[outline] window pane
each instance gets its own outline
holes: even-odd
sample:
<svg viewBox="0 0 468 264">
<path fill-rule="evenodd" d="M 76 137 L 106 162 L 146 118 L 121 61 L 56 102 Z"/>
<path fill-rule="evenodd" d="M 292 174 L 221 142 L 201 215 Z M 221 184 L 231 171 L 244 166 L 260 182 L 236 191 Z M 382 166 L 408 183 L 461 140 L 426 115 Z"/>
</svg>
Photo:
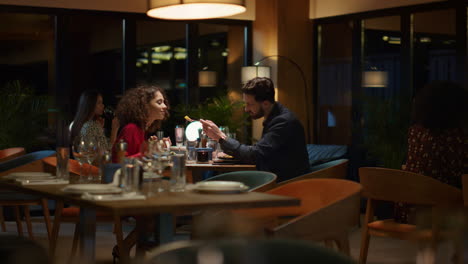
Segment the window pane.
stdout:
<svg viewBox="0 0 468 264">
<path fill-rule="evenodd" d="M 389 17 L 383 17 L 363 20 L 364 28 L 364 40 L 363 69 L 364 67 L 362 82 L 364 89 L 364 94 L 372 96 L 378 96 L 382 98 L 389 98 L 400 88 L 400 71 L 401 49 L 401 41 L 400 16 L 391 16 Z"/>
<path fill-rule="evenodd" d="M 0 13 L 0 33 L 2 36 L 0 43 L 0 72 L 0 86 L 13 80 L 19 80 L 30 86 L 34 87 L 37 93 L 42 94 L 47 94 L 49 89 L 49 71 L 53 64 L 54 55 L 53 51 L 54 45 L 54 40 L 53 17 L 48 15 L 20 13 Z"/>
<path fill-rule="evenodd" d="M 352 46 L 352 30 L 351 23 L 344 23 L 326 24 L 320 26 L 319 33 L 319 50 L 318 75 L 318 144 L 350 144 L 351 138 L 351 101 L 352 97 L 351 92 L 351 86 L 352 82 L 351 78 Z"/>
<path fill-rule="evenodd" d="M 185 66 L 187 54 L 185 39 L 185 23 L 181 22 L 151 21 L 149 20 L 139 20 L 137 23 L 137 50 L 136 75 L 137 83 L 152 83 L 160 86 L 166 91 L 172 107 L 185 101 L 185 90 L 187 85 L 185 81 Z"/>
<path fill-rule="evenodd" d="M 84 90 L 89 89 L 99 90 L 103 93 L 103 97 L 105 105 L 115 105 L 117 100 L 115 96 L 121 93 L 122 67 L 121 43 L 122 43 L 121 19 L 107 16 L 78 14 L 74 14 L 69 17 L 67 37 L 70 39 L 67 43 L 68 47 L 62 47 L 70 56 L 71 99 L 73 107 L 71 113 L 75 113 L 76 106 L 80 95 Z"/>
<path fill-rule="evenodd" d="M 449 9 L 426 12 L 414 13 L 414 37 L 413 41 L 414 45 L 414 88 L 417 89 L 429 82 L 435 80 L 455 80 L 456 76 L 456 13 L 454 9 Z M 434 23 L 431 21 L 443 21 L 443 23 Z"/>
</svg>

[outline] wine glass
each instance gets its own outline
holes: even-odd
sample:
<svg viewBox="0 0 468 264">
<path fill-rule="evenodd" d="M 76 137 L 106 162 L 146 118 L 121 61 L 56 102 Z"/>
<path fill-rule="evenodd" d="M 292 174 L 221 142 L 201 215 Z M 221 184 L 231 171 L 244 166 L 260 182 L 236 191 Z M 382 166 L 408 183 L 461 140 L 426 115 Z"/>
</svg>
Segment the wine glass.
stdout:
<svg viewBox="0 0 468 264">
<path fill-rule="evenodd" d="M 97 142 L 94 138 L 90 137 L 92 138 L 88 138 L 85 140 L 86 156 L 86 160 L 89 165 L 87 179 L 89 182 L 93 181 L 92 169 L 92 165 L 98 155 L 99 147 Z"/>
<path fill-rule="evenodd" d="M 73 140 L 72 147 L 72 153 L 75 160 L 77 160 L 80 166 L 79 178 L 79 182 L 83 181 L 82 180 L 83 174 L 83 164 L 87 162 L 87 149 L 85 140 L 80 136 L 78 136 Z"/>
</svg>

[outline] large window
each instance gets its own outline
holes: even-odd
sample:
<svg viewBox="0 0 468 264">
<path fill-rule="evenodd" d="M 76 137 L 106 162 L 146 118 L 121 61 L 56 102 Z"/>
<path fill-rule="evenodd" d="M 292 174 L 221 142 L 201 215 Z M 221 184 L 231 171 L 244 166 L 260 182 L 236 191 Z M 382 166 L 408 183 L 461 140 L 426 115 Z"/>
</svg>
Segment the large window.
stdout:
<svg viewBox="0 0 468 264">
<path fill-rule="evenodd" d="M 449 2 L 392 9 L 324 19 L 317 19 L 315 23 L 317 32 L 316 45 L 316 75 L 315 86 L 317 97 L 316 131 L 318 144 L 345 144 L 351 146 L 354 157 L 374 157 L 366 162 L 379 162 L 391 160 L 392 167 L 399 168 L 404 161 L 406 130 L 410 123 L 410 106 L 412 98 L 417 89 L 435 80 L 450 80 L 466 84 L 467 60 L 467 34 L 466 7 Z"/>
</svg>

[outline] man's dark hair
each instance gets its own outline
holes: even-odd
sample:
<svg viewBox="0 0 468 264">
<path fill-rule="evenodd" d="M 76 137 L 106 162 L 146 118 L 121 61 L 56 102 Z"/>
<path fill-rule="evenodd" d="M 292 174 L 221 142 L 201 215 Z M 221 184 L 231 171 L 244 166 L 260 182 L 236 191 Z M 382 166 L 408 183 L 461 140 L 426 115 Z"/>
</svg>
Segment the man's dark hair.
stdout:
<svg viewBox="0 0 468 264">
<path fill-rule="evenodd" d="M 414 99 L 412 116 L 414 122 L 420 124 L 429 129 L 438 131 L 449 128 L 462 127 L 466 124 L 468 112 L 468 91 L 456 83 L 449 81 L 434 81 L 418 91 Z"/>
<path fill-rule="evenodd" d="M 247 82 L 242 88 L 242 92 L 245 94 L 253 95 L 256 101 L 258 102 L 269 101 L 274 104 L 275 100 L 274 99 L 275 93 L 273 81 L 269 78 L 263 77 L 255 77 Z"/>
</svg>

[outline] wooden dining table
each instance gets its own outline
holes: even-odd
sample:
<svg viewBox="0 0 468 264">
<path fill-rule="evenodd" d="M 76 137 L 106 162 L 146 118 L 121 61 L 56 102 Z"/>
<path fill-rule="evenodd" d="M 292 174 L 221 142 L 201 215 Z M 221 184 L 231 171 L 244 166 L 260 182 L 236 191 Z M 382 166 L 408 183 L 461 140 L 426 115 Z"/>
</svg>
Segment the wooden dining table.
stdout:
<svg viewBox="0 0 468 264">
<path fill-rule="evenodd" d="M 165 192 L 140 200 L 98 201 L 82 199 L 80 195 L 73 195 L 65 193 L 61 190 L 67 185 L 22 185 L 12 182 L 4 181 L 0 181 L 0 187 L 15 191 L 37 195 L 55 200 L 60 204 L 65 203 L 80 206 L 80 225 L 83 227 L 80 233 L 81 262 L 86 263 L 95 263 L 96 229 L 96 210 L 105 211 L 116 217 L 132 215 L 149 215 L 155 217 L 155 232 L 157 235 L 157 242 L 160 244 L 172 241 L 173 231 L 173 221 L 172 214 L 177 213 L 193 213 L 202 210 L 234 209 L 243 208 L 287 206 L 296 206 L 300 204 L 300 200 L 296 198 L 262 193 L 250 192 L 234 194 L 209 194 L 199 193 L 195 191 L 175 192 Z M 54 220 L 52 235 L 55 239 L 51 239 L 52 242 L 57 240 L 59 224 Z M 53 255 L 55 249 L 55 245 L 50 245 L 51 254 Z"/>
</svg>

